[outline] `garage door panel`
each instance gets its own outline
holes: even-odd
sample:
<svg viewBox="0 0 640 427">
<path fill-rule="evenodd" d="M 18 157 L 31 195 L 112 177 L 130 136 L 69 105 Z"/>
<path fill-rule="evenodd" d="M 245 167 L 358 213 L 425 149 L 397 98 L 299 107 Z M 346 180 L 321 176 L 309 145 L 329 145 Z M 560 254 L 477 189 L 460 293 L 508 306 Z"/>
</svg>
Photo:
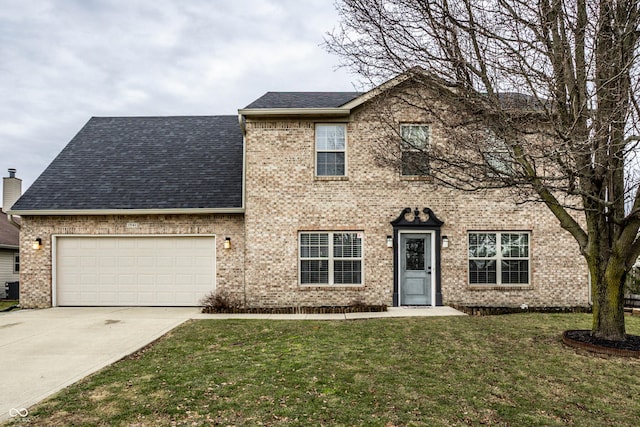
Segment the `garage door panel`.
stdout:
<svg viewBox="0 0 640 427">
<path fill-rule="evenodd" d="M 120 268 L 129 268 L 135 265 L 135 260 L 134 256 L 130 255 L 128 256 L 119 256 L 117 260 L 118 260 L 117 263 Z"/>
<path fill-rule="evenodd" d="M 148 289 L 149 286 L 154 287 L 155 285 L 155 279 L 153 275 L 149 274 L 139 274 L 137 280 L 138 278 L 138 283 L 141 290 L 153 291 L 152 290 L 154 289 Z"/>
<path fill-rule="evenodd" d="M 131 239 L 121 239 L 117 240 L 117 245 L 119 249 L 133 249 L 137 247 L 137 242 L 138 241 L 133 238 L 129 238 Z"/>
<path fill-rule="evenodd" d="M 161 286 L 164 285 L 171 285 L 173 282 L 173 276 L 171 275 L 166 275 L 158 274 L 160 275 L 156 275 L 156 281 L 157 285 Z"/>
<path fill-rule="evenodd" d="M 99 258 L 99 265 L 102 267 L 113 267 L 117 265 L 117 257 L 105 255 Z"/>
<path fill-rule="evenodd" d="M 200 300 L 207 294 L 215 289 L 215 238 L 210 236 L 163 236 L 137 237 L 115 236 L 85 237 L 59 236 L 56 241 L 56 305 L 95 305 L 194 306 L 200 305 Z"/>
<path fill-rule="evenodd" d="M 155 267 L 156 265 L 156 260 L 154 257 L 150 256 L 140 256 L 136 257 L 137 264 L 135 265 L 138 267 Z"/>
<path fill-rule="evenodd" d="M 84 239 L 86 240 L 81 240 L 79 245 L 77 247 L 81 249 L 94 249 L 98 247 L 97 243 L 99 243 L 94 239 Z"/>
<path fill-rule="evenodd" d="M 159 256 L 158 255 L 157 260 L 158 265 L 166 266 L 170 266 L 174 265 L 174 259 L 173 257 L 165 256 Z"/>
</svg>

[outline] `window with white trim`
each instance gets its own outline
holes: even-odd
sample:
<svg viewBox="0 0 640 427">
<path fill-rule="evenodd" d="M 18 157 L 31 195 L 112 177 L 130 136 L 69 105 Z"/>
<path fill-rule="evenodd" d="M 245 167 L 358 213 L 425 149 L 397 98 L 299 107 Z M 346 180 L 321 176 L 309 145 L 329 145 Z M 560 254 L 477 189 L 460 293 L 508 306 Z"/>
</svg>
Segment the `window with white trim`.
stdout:
<svg viewBox="0 0 640 427">
<path fill-rule="evenodd" d="M 402 140 L 401 145 L 401 170 L 403 176 L 423 176 L 429 174 L 429 161 L 428 157 L 429 141 L 429 126 L 425 124 L 403 124 L 399 126 Z"/>
<path fill-rule="evenodd" d="M 362 267 L 363 263 L 362 248 L 362 233 L 356 232 L 300 232 L 299 237 L 299 268 L 301 285 L 362 285 Z"/>
<path fill-rule="evenodd" d="M 20 271 L 20 264 L 19 253 L 15 253 L 14 255 L 13 270 L 14 273 L 19 273 Z"/>
<path fill-rule="evenodd" d="M 469 283 L 473 285 L 526 285 L 530 283 L 530 233 L 526 232 L 469 232 L 468 237 Z"/>
<path fill-rule="evenodd" d="M 346 176 L 346 124 L 316 124 L 315 130 L 316 172 L 316 176 Z"/>
</svg>

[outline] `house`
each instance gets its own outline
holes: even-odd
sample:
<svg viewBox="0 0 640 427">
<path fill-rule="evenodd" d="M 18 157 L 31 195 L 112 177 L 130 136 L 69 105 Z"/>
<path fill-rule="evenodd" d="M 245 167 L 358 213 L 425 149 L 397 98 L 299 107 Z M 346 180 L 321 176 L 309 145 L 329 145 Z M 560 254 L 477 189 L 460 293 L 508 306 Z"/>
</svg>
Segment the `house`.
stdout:
<svg viewBox="0 0 640 427">
<path fill-rule="evenodd" d="M 19 249 L 19 232 L 16 226 L 10 223 L 6 212 L 20 196 L 21 192 L 21 180 L 15 176 L 16 172 L 15 169 L 9 169 L 9 177 L 3 177 L 3 203 L 0 209 L 0 298 L 6 298 L 5 284 L 9 282 L 15 282 L 19 281 L 20 264 Z"/>
<path fill-rule="evenodd" d="M 372 147 L 380 141 L 380 106 L 386 102 L 383 94 L 396 90 L 403 81 L 395 79 L 369 92 L 268 92 L 233 116 L 92 118 L 9 211 L 21 217 L 21 306 L 44 307 L 63 305 L 197 305 L 206 293 L 218 290 L 250 307 L 291 307 L 347 305 L 357 303 L 396 306 L 429 306 L 452 304 L 491 306 L 586 306 L 589 302 L 588 272 L 574 240 L 543 205 L 518 205 L 498 190 L 467 194 L 442 187 L 427 177 L 383 165 L 376 160 Z M 392 117 L 399 132 L 423 144 L 447 142 L 447 136 L 423 110 L 405 107 Z"/>
</svg>

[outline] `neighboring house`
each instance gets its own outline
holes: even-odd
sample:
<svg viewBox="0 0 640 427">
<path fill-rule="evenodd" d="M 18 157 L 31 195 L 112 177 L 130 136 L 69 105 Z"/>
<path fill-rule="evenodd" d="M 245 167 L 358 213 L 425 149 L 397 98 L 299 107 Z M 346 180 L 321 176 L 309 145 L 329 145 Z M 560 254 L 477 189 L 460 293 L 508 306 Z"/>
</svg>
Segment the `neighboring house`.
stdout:
<svg viewBox="0 0 640 427">
<path fill-rule="evenodd" d="M 5 284 L 8 282 L 14 282 L 19 281 L 20 262 L 19 251 L 19 233 L 16 227 L 8 222 L 7 215 L 0 209 L 0 298 L 5 298 Z"/>
<path fill-rule="evenodd" d="M 575 242 L 543 205 L 517 205 L 500 192 L 463 193 L 441 187 L 427 178 L 378 163 L 371 147 L 380 141 L 379 94 L 394 89 L 393 82 L 366 93 L 269 92 L 239 112 L 239 116 L 92 118 L 10 211 L 22 218 L 21 306 L 42 307 L 58 305 L 197 305 L 204 294 L 217 289 L 244 302 L 249 307 L 290 307 L 347 305 L 352 303 L 431 306 L 449 303 L 488 306 L 583 306 L 589 303 L 588 273 Z M 423 110 L 405 109 L 396 115 L 398 133 L 425 143 L 446 142 L 446 136 Z M 31 247 L 40 238 L 42 248 Z"/>
<path fill-rule="evenodd" d="M 16 226 L 10 223 L 5 212 L 20 197 L 21 189 L 21 180 L 15 177 L 15 169 L 9 169 L 9 177 L 3 177 L 3 204 L 0 210 L 0 298 L 6 298 L 5 287 L 5 283 L 19 281 L 20 264 L 19 245 L 19 232 Z"/>
</svg>

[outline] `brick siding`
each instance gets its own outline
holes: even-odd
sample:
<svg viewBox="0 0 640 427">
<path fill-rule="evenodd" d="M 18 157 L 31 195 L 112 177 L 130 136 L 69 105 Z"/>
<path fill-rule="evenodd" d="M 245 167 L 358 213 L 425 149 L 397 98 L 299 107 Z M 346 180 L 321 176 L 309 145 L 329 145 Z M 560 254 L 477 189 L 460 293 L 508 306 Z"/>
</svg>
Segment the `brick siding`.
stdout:
<svg viewBox="0 0 640 427">
<path fill-rule="evenodd" d="M 393 167 L 381 164 L 371 147 L 381 144 L 382 127 L 373 108 L 365 105 L 347 121 L 347 176 L 336 179 L 315 177 L 314 154 L 314 123 L 326 123 L 325 120 L 248 119 L 246 125 L 246 204 L 245 225 L 247 240 L 246 266 L 247 300 L 252 307 L 345 305 L 357 301 L 369 304 L 392 304 L 393 288 L 393 250 L 386 245 L 386 236 L 394 234 L 390 222 L 398 217 L 403 208 L 430 208 L 445 223 L 440 232 L 449 237 L 449 247 L 441 250 L 441 284 L 444 303 L 495 306 L 572 306 L 588 304 L 588 279 L 586 265 L 573 238 L 559 226 L 557 219 L 544 206 L 536 204 L 516 205 L 505 192 L 493 191 L 466 193 L 445 189 L 429 180 L 403 179 Z M 326 231 L 348 230 L 364 232 L 364 284 L 356 287 L 300 286 L 298 275 L 298 233 L 305 230 Z M 530 254 L 531 272 L 529 287 L 469 286 L 468 281 L 467 237 L 470 230 L 500 231 L 523 230 L 531 232 Z M 403 111 L 397 118 L 398 122 L 420 123 L 431 121 L 420 111 Z M 431 131 L 432 142 L 447 141 L 434 125 Z"/>
</svg>

